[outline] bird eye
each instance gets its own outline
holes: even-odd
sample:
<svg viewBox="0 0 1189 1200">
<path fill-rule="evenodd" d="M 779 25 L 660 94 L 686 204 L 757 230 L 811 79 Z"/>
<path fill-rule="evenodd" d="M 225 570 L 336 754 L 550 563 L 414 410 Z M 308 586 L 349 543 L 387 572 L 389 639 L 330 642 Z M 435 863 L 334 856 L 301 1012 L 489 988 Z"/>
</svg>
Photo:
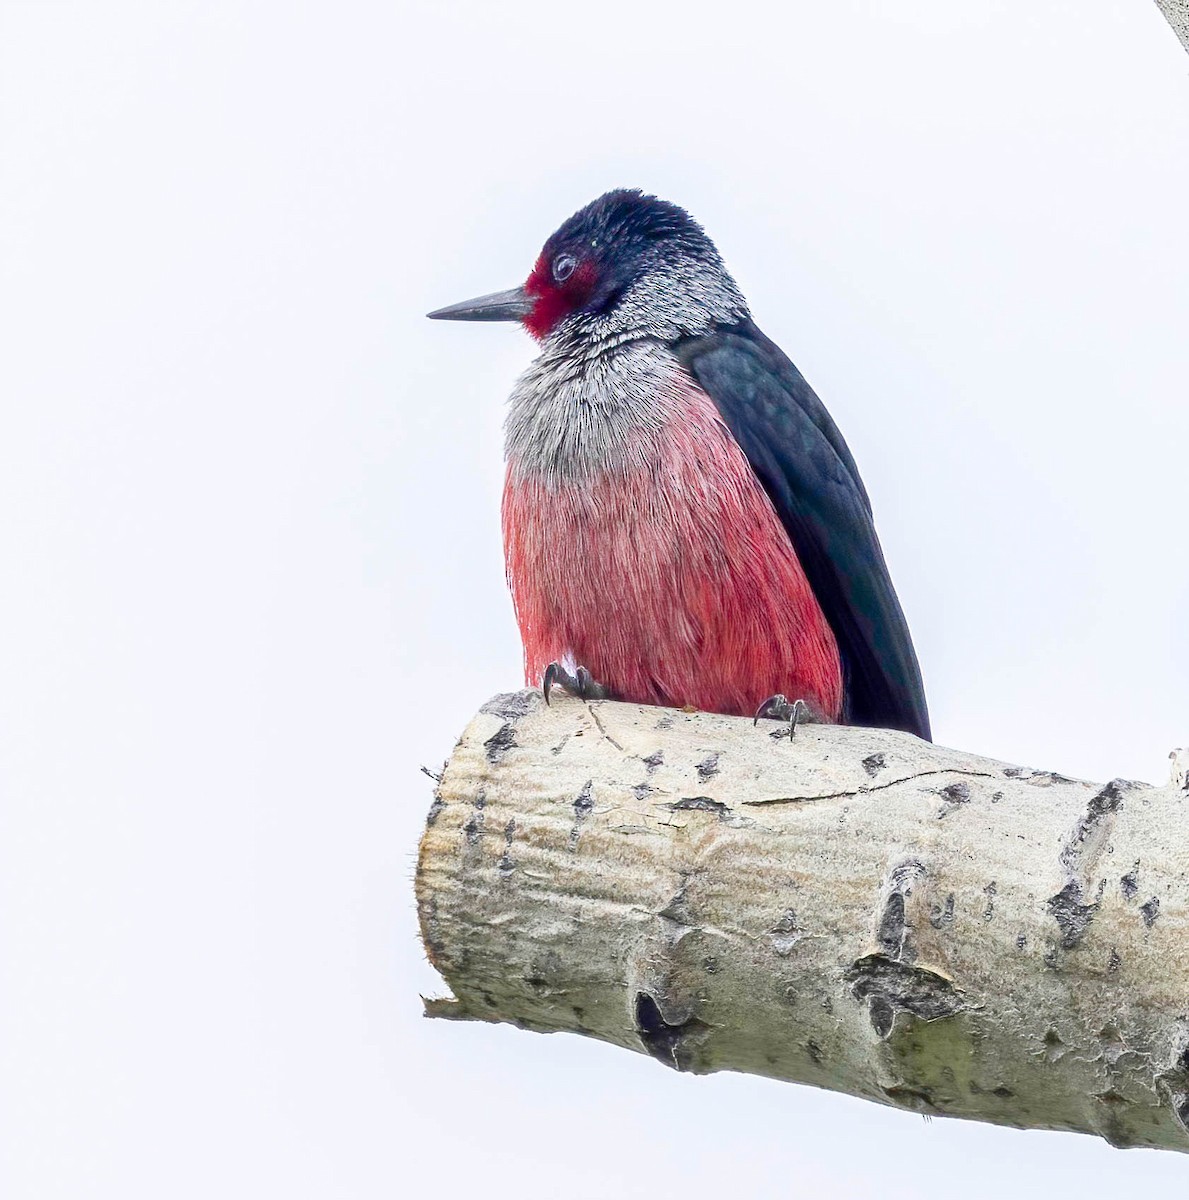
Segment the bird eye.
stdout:
<svg viewBox="0 0 1189 1200">
<path fill-rule="evenodd" d="M 569 254 L 560 254 L 553 262 L 552 271 L 555 281 L 561 283 L 568 279 L 575 269 L 577 264 L 575 257 Z"/>
</svg>

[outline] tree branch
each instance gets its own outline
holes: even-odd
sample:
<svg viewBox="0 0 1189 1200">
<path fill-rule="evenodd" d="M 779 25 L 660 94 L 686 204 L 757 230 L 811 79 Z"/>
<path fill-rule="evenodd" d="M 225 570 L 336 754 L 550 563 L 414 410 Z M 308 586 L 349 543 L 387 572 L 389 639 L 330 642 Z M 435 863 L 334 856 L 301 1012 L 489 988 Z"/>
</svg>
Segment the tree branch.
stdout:
<svg viewBox="0 0 1189 1200">
<path fill-rule="evenodd" d="M 429 815 L 416 875 L 424 945 L 457 999 L 427 1002 L 430 1015 L 510 1022 L 535 1031 L 580 1031 L 693 1073 L 730 1069 L 825 1087 L 918 1112 L 1099 1134 L 1116 1146 L 1189 1147 L 1189 794 L 1122 780 L 1100 786 L 939 748 L 898 732 L 802 725 L 791 743 L 781 726 L 714 715 L 561 698 L 550 708 L 532 691 L 494 698 L 469 725 L 447 766 Z"/>
<path fill-rule="evenodd" d="M 1177 35 L 1185 48 L 1189 52 L 1189 0 L 1156 0 L 1157 5 L 1166 19 Z"/>
</svg>

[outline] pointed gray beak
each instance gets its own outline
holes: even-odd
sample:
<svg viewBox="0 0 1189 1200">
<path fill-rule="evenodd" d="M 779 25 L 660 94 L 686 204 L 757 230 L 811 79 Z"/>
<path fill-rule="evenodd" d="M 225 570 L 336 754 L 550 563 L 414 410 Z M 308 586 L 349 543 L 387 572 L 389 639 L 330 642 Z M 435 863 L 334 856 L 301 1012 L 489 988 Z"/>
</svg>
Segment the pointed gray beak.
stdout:
<svg viewBox="0 0 1189 1200">
<path fill-rule="evenodd" d="M 442 308 L 427 314 L 430 319 L 470 321 L 513 321 L 520 320 L 532 311 L 533 301 L 520 286 L 506 291 L 490 294 Z"/>
</svg>

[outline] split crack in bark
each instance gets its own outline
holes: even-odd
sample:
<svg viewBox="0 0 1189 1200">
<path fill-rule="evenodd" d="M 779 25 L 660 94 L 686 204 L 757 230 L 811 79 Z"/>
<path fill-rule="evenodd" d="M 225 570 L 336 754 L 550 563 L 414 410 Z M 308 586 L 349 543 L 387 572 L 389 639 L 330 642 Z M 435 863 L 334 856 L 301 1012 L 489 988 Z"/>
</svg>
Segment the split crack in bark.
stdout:
<svg viewBox="0 0 1189 1200">
<path fill-rule="evenodd" d="M 607 740 L 617 749 L 623 751 L 623 746 L 614 738 L 608 733 L 595 708 L 588 702 L 586 706 L 601 734 Z"/>
<path fill-rule="evenodd" d="M 754 807 L 787 804 L 801 804 L 845 798 L 856 798 L 891 788 L 923 778 L 935 775 L 951 775 L 956 774 L 997 780 L 999 776 L 984 771 L 949 768 L 920 771 L 916 774 L 874 785 L 860 785 L 835 792 L 808 796 L 767 798 L 756 800 L 741 800 L 742 805 Z"/>
</svg>

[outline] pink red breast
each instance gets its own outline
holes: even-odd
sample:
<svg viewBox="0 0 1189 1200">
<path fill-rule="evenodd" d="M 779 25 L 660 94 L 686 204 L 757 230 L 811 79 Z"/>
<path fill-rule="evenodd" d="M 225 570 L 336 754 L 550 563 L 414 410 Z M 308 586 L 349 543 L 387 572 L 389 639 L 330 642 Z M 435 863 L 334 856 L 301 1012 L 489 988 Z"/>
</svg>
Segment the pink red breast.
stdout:
<svg viewBox="0 0 1189 1200">
<path fill-rule="evenodd" d="M 524 646 L 526 682 L 537 686 L 549 662 L 571 656 L 617 697 L 631 702 L 682 706 L 747 716 L 776 691 L 813 701 L 828 718 L 838 719 L 842 706 L 841 668 L 836 641 L 775 510 L 709 397 L 690 380 L 657 427 L 642 435 L 644 452 L 624 454 L 616 464 L 578 478 L 533 473 L 510 459 L 503 500 L 503 525 L 507 571 Z"/>
</svg>

